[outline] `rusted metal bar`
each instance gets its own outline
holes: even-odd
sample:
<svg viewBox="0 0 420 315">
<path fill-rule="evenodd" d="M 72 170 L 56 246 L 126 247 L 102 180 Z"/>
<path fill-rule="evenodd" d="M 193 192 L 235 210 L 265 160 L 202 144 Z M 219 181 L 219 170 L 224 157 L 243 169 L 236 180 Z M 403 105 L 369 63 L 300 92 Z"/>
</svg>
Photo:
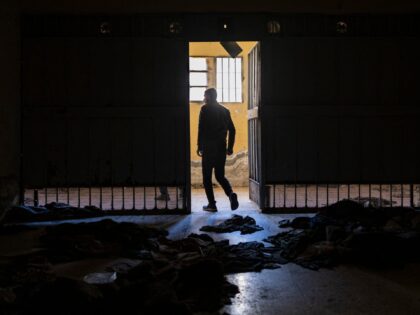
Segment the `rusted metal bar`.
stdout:
<svg viewBox="0 0 420 315">
<path fill-rule="evenodd" d="M 401 199 L 400 197 L 401 201 L 401 207 L 404 207 L 404 188 L 402 183 L 400 186 L 401 194 Z"/>
<path fill-rule="evenodd" d="M 146 186 L 144 186 L 143 189 L 143 201 L 144 205 L 143 206 L 143 210 L 146 210 Z"/>
<path fill-rule="evenodd" d="M 283 186 L 283 208 L 286 208 L 286 202 L 287 194 L 286 192 L 287 186 L 285 183 Z"/>
<path fill-rule="evenodd" d="M 337 184 L 337 203 L 340 199 L 340 186 L 341 185 Z"/>
<path fill-rule="evenodd" d="M 132 191 L 132 204 L 133 202 L 132 210 L 135 210 L 136 208 L 136 195 L 135 186 L 133 182 Z"/>
<path fill-rule="evenodd" d="M 189 199 L 190 195 L 187 195 L 187 193 L 188 191 L 191 195 L 191 189 L 187 190 L 187 186 L 185 184 L 183 187 L 183 195 L 182 199 L 183 209 L 187 209 L 189 207 L 187 206 L 191 207 L 191 205 L 188 205 L 187 202 Z"/>
<path fill-rule="evenodd" d="M 103 204 L 102 191 L 102 186 L 100 186 L 99 189 L 100 197 L 99 195 L 100 201 L 100 208 L 102 209 L 103 208 Z"/>
<path fill-rule="evenodd" d="M 326 195 L 327 199 L 327 206 L 329 206 L 329 184 L 326 185 L 327 193 Z"/>
<path fill-rule="evenodd" d="M 89 206 L 93 205 L 92 204 L 92 188 L 90 185 L 88 190 L 89 196 Z M 100 207 L 102 210 L 102 202 L 100 202 Z"/>
<path fill-rule="evenodd" d="M 272 208 L 276 208 L 276 184 L 274 184 L 270 186 L 270 192 L 271 192 L 270 196 L 270 200 L 271 206 Z M 272 195 L 272 199 L 271 197 Z"/>
<path fill-rule="evenodd" d="M 114 210 L 114 188 L 112 184 L 111 185 L 111 210 Z"/>
<path fill-rule="evenodd" d="M 81 205 L 81 195 L 80 186 L 77 188 L 78 192 L 78 206 L 80 209 Z"/>
<path fill-rule="evenodd" d="M 122 198 L 123 198 L 122 202 L 122 206 L 121 209 L 124 210 L 125 210 L 125 188 L 123 185 L 122 190 L 122 195 L 123 193 Z"/>
<path fill-rule="evenodd" d="M 155 184 L 154 186 L 154 209 L 157 209 L 157 198 L 156 200 L 157 194 L 157 188 Z"/>
<path fill-rule="evenodd" d="M 394 185 L 390 184 L 390 205 L 392 209 L 393 205 L 393 195 L 392 197 L 393 190 L 393 186 Z"/>
<path fill-rule="evenodd" d="M 412 184 L 410 184 L 410 207 L 414 208 L 415 204 L 414 206 L 414 185 Z"/>
<path fill-rule="evenodd" d="M 34 196 L 33 197 L 33 203 L 35 207 L 38 207 L 39 205 L 39 194 L 37 189 L 36 188 L 33 192 Z"/>
<path fill-rule="evenodd" d="M 379 194 L 380 192 L 379 201 L 379 207 L 382 207 L 382 184 L 380 184 L 379 187 Z"/>
</svg>

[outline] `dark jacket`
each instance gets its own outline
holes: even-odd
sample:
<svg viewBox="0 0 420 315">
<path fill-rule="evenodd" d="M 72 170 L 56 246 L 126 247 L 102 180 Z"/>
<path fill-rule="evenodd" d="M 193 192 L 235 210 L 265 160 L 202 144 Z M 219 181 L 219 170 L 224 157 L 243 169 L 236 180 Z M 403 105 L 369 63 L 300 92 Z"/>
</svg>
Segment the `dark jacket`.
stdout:
<svg viewBox="0 0 420 315">
<path fill-rule="evenodd" d="M 217 102 L 213 104 L 206 104 L 202 106 L 199 117 L 198 140 L 198 149 L 201 151 L 212 150 L 216 147 L 219 148 L 223 145 L 226 150 L 226 142 L 227 132 L 229 132 L 229 139 L 227 149 L 233 150 L 235 139 L 235 129 L 229 110 Z"/>
</svg>

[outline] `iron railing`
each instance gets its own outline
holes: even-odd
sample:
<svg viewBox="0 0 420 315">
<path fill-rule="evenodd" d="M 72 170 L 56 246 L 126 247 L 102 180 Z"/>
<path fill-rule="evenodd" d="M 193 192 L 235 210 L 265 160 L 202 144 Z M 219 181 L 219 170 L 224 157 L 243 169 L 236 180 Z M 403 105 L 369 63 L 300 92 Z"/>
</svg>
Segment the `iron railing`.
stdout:
<svg viewBox="0 0 420 315">
<path fill-rule="evenodd" d="M 294 211 L 299 210 L 311 212 L 315 209 L 333 204 L 341 200 L 347 199 L 356 201 L 362 203 L 367 206 L 382 207 L 405 207 L 420 208 L 420 184 L 314 184 L 312 183 L 308 184 L 276 183 L 267 185 L 266 186 L 265 210 L 289 210 Z"/>
<path fill-rule="evenodd" d="M 133 186 L 131 187 L 63 187 L 33 188 L 24 190 L 23 204 L 30 206 L 43 206 L 53 202 L 66 204 L 73 207 L 82 208 L 87 206 L 91 207 L 94 206 L 105 211 L 138 211 L 154 213 L 168 213 L 163 210 L 175 212 L 188 212 L 188 201 L 185 186 Z M 162 200 L 158 200 L 161 188 L 166 189 L 169 197 Z"/>
</svg>

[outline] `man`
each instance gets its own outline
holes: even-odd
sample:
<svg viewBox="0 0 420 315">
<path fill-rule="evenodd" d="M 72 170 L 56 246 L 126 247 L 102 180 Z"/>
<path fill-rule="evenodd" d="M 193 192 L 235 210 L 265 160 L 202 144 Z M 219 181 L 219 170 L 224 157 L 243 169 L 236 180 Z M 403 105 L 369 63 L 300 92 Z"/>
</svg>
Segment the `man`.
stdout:
<svg viewBox="0 0 420 315">
<path fill-rule="evenodd" d="M 160 195 L 156 196 L 155 199 L 159 201 L 169 201 L 170 199 L 170 198 L 167 187 L 165 186 L 159 186 Z"/>
<path fill-rule="evenodd" d="M 225 193 L 229 198 L 232 210 L 236 210 L 239 206 L 237 196 L 232 190 L 230 183 L 225 177 L 225 169 L 226 155 L 232 155 L 235 138 L 235 128 L 231 118 L 229 110 L 217 102 L 217 91 L 213 88 L 205 90 L 204 97 L 204 104 L 201 109 L 199 118 L 198 143 L 197 153 L 202 159 L 202 164 L 203 182 L 208 202 L 208 206 L 203 206 L 203 210 L 213 212 L 217 211 L 216 203 L 213 190 L 212 181 L 212 177 L 213 167 L 215 170 L 215 175 L 216 179 L 222 187 Z M 226 142 L 227 133 L 229 133 L 228 145 Z"/>
<path fill-rule="evenodd" d="M 159 201 L 168 201 L 170 200 L 170 196 L 168 191 L 168 187 L 166 186 L 159 186 L 160 195 L 156 196 L 155 199 Z M 184 191 L 182 187 L 180 187 L 179 190 L 179 198 L 183 198 L 184 194 L 183 191 Z"/>
</svg>

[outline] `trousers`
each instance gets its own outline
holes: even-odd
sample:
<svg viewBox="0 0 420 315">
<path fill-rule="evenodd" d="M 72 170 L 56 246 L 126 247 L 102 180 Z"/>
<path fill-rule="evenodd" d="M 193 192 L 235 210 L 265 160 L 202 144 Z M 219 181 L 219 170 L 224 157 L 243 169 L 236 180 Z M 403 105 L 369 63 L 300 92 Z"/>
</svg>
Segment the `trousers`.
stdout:
<svg viewBox="0 0 420 315">
<path fill-rule="evenodd" d="M 228 180 L 226 179 L 225 174 L 226 150 L 225 144 L 224 146 L 210 150 L 204 150 L 202 158 L 202 167 L 203 183 L 209 204 L 215 204 L 215 200 L 212 181 L 212 177 L 213 169 L 215 170 L 215 175 L 216 179 L 223 189 L 226 195 L 229 196 L 232 192 L 232 188 Z"/>
</svg>

